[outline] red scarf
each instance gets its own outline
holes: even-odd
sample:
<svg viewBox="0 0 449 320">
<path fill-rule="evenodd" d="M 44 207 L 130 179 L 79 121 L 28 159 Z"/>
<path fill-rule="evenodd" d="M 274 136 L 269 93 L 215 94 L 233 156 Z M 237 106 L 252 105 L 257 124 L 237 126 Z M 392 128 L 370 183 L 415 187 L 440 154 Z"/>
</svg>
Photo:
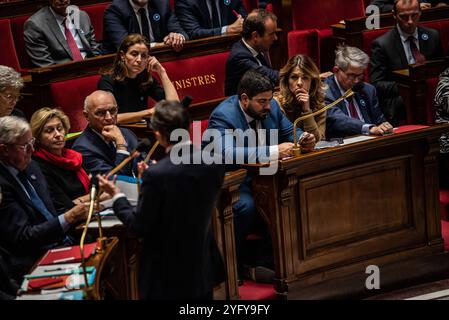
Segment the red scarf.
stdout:
<svg viewBox="0 0 449 320">
<path fill-rule="evenodd" d="M 77 177 L 83 185 L 87 194 L 89 191 L 89 178 L 85 171 L 82 167 L 82 155 L 78 152 L 74 150 L 65 148 L 62 151 L 62 156 L 59 156 L 50 152 L 43 148 L 39 148 L 34 152 L 34 156 L 38 157 L 60 168 L 72 171 L 76 171 Z"/>
</svg>

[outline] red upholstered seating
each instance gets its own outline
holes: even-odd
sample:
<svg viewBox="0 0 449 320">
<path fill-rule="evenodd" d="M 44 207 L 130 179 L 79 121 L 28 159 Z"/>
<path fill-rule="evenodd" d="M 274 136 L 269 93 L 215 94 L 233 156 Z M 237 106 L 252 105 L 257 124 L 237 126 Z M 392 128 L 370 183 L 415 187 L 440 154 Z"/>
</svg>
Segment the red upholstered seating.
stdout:
<svg viewBox="0 0 449 320">
<path fill-rule="evenodd" d="M 310 56 L 318 66 L 319 65 L 319 61 L 318 30 L 314 29 L 309 29 L 307 30 L 295 30 L 288 33 L 288 56 L 290 57 L 298 54 L 302 54 Z"/>
<path fill-rule="evenodd" d="M 167 71 L 178 93 L 180 99 L 188 95 L 192 96 L 193 99 L 192 104 L 220 98 L 224 98 L 224 89 L 225 65 L 229 52 L 215 54 L 190 58 L 177 60 L 163 63 L 163 65 Z"/>
<path fill-rule="evenodd" d="M 442 220 L 449 221 L 449 190 L 440 189 L 439 194 L 440 212 L 440 216 Z"/>
<path fill-rule="evenodd" d="M 266 10 L 269 12 L 273 12 L 273 6 L 270 2 L 268 5 L 267 3 Z"/>
<path fill-rule="evenodd" d="M 18 57 L 16 51 L 12 33 L 9 19 L 0 19 L 0 47 L 3 50 L 0 50 L 0 65 L 5 65 L 13 68 L 18 71 L 20 71 L 20 66 Z"/>
<path fill-rule="evenodd" d="M 300 30 L 317 29 L 318 36 L 316 45 L 319 49 L 319 61 L 317 61 L 322 71 L 330 70 L 333 65 L 333 53 L 335 46 L 335 42 L 332 37 L 332 33 L 330 26 L 344 19 L 365 16 L 365 6 L 363 0 L 348 0 L 343 3 L 338 0 L 316 0 L 311 2 L 305 1 L 292 1 L 292 25 L 294 30 Z M 302 52 L 295 52 L 289 49 L 289 53 L 297 54 Z M 291 42 L 287 43 L 290 47 Z"/>
<path fill-rule="evenodd" d="M 96 40 L 101 42 L 103 39 L 103 23 L 104 13 L 105 9 L 109 6 L 110 3 L 101 3 L 97 4 L 85 6 L 80 7 L 81 10 L 86 11 L 86 12 L 89 16 L 93 27 L 94 28 Z"/>
<path fill-rule="evenodd" d="M 25 49 L 25 44 L 23 35 L 24 29 L 24 24 L 29 17 L 30 16 L 19 16 L 11 19 L 11 28 L 14 39 L 15 45 L 16 50 L 19 61 L 20 66 L 22 71 L 25 71 L 33 67 L 30 60 L 28 55 Z"/>
<path fill-rule="evenodd" d="M 444 244 L 444 249 L 445 251 L 449 251 L 449 222 L 444 220 L 441 220 L 442 238 L 443 236 Z"/>
<path fill-rule="evenodd" d="M 83 130 L 86 126 L 87 122 L 82 113 L 84 101 L 85 97 L 96 90 L 98 81 L 101 75 L 94 75 L 53 83 L 50 84 L 50 91 L 53 103 L 52 106 L 57 107 L 64 111 L 70 119 L 71 127 L 70 132 L 75 132 Z"/>
<path fill-rule="evenodd" d="M 439 31 L 440 39 L 444 54 L 447 54 L 449 47 L 449 19 L 447 20 L 433 21 L 422 23 L 423 26 L 435 29 Z"/>
</svg>

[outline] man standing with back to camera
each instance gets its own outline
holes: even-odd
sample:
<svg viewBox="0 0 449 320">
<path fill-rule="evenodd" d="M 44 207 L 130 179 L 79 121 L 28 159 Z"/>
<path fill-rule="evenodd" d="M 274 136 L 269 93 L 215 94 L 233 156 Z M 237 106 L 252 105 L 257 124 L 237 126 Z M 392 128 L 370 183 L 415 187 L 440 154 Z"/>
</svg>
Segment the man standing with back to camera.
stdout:
<svg viewBox="0 0 449 320">
<path fill-rule="evenodd" d="M 161 101 L 156 105 L 151 124 L 157 139 L 166 152 L 166 156 L 156 164 L 149 167 L 143 173 L 140 195 L 136 211 L 131 207 L 124 194 L 120 193 L 113 183 L 100 176 L 100 187 L 113 197 L 113 208 L 115 213 L 130 231 L 143 239 L 140 265 L 139 284 L 140 299 L 163 300 L 183 299 L 208 300 L 213 299 L 213 287 L 224 280 L 224 272 L 223 263 L 211 230 L 211 218 L 220 192 L 224 177 L 224 166 L 220 165 L 193 164 L 198 150 L 189 142 L 174 142 L 169 139 L 175 129 L 182 129 L 188 132 L 190 123 L 187 111 L 178 101 Z M 189 163 L 174 164 L 171 156 L 178 156 L 181 151 L 188 151 L 188 155 L 182 154 L 182 159 L 190 159 Z M 140 164 L 140 171 L 146 165 Z"/>
</svg>

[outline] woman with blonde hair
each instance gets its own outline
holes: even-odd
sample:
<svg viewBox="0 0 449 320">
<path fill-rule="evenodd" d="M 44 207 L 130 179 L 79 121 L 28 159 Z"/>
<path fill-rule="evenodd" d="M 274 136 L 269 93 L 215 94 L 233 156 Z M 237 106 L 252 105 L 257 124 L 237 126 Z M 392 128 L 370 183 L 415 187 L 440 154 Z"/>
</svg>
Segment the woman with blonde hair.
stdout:
<svg viewBox="0 0 449 320">
<path fill-rule="evenodd" d="M 102 76 L 97 85 L 98 89 L 113 93 L 119 108 L 119 113 L 116 120 L 119 124 L 124 123 L 137 122 L 145 118 L 149 118 L 153 112 L 153 109 L 148 109 L 148 96 L 157 101 L 165 99 L 170 100 L 179 101 L 178 94 L 165 69 L 155 57 L 150 55 L 150 44 L 146 38 L 139 34 L 129 34 L 122 42 L 117 52 L 112 68 L 104 74 Z M 159 77 L 163 87 L 150 73 L 155 72 Z"/>
<path fill-rule="evenodd" d="M 297 55 L 290 58 L 285 65 L 280 71 L 280 91 L 275 93 L 274 97 L 287 117 L 293 122 L 299 117 L 310 114 L 324 107 L 324 86 L 321 80 L 319 70 L 311 58 L 304 55 Z M 304 131 L 308 132 L 314 135 L 317 142 L 325 139 L 326 117 L 326 113 L 323 112 L 315 116 L 306 119 L 300 122 L 298 126 Z"/>
<path fill-rule="evenodd" d="M 76 151 L 65 147 L 66 142 L 65 135 L 69 132 L 70 126 L 69 120 L 65 113 L 59 109 L 41 108 L 32 115 L 30 123 L 33 136 L 36 140 L 35 151 L 32 158 L 38 163 L 47 181 L 56 210 L 61 211 L 70 209 L 76 204 L 88 201 L 89 197 L 89 178 L 82 166 L 82 155 Z"/>
</svg>

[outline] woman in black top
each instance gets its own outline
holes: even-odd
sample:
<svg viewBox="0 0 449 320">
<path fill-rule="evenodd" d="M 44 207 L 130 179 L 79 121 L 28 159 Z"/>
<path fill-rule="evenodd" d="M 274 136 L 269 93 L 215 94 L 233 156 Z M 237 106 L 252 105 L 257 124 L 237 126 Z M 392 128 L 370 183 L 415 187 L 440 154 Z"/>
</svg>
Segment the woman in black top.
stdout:
<svg viewBox="0 0 449 320">
<path fill-rule="evenodd" d="M 102 76 L 98 84 L 98 89 L 111 92 L 113 93 L 119 107 L 118 123 L 127 123 L 140 121 L 144 118 L 149 118 L 153 112 L 153 109 L 148 109 L 148 96 L 157 101 L 164 99 L 180 101 L 178 95 L 164 68 L 155 57 L 149 55 L 150 44 L 146 38 L 139 34 L 129 34 L 123 41 L 118 49 L 112 69 Z M 160 79 L 162 86 L 156 79 L 152 77 L 151 72 L 156 72 Z"/>
</svg>

